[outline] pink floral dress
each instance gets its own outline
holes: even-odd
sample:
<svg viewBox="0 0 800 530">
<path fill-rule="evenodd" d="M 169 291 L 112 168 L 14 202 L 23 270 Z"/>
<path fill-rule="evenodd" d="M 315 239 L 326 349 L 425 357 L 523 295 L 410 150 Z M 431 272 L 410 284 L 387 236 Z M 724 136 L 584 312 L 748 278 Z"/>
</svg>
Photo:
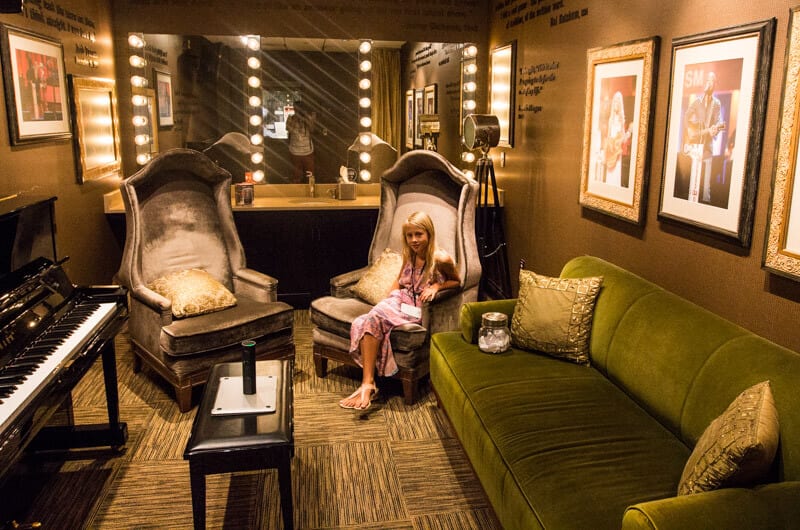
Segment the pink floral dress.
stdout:
<svg viewBox="0 0 800 530">
<path fill-rule="evenodd" d="M 358 364 L 362 366 L 361 353 L 358 345 L 366 332 L 381 341 L 376 364 L 376 368 L 378 376 L 390 376 L 395 374 L 398 370 L 393 354 L 389 337 L 391 330 L 396 326 L 408 323 L 419 323 L 421 319 L 413 317 L 401 312 L 401 303 L 422 307 L 422 303 L 419 299 L 420 294 L 430 283 L 444 282 L 444 276 L 434 269 L 433 280 L 425 281 L 423 277 L 423 267 L 412 269 L 411 263 L 405 263 L 399 279 L 400 288 L 392 291 L 389 296 L 378 303 L 367 314 L 356 317 L 351 326 L 351 333 L 350 354 Z M 412 287 L 412 277 L 415 281 Z"/>
</svg>

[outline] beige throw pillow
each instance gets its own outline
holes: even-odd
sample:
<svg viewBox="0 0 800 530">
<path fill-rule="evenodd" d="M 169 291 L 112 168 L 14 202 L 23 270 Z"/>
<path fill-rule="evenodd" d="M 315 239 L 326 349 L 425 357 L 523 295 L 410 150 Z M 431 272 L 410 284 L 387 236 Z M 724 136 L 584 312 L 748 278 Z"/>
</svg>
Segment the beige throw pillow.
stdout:
<svg viewBox="0 0 800 530">
<path fill-rule="evenodd" d="M 373 305 L 387 297 L 394 282 L 398 278 L 402 264 L 402 258 L 401 254 L 387 247 L 375 262 L 371 265 L 367 271 L 359 280 L 353 289 L 354 294 L 365 301 Z"/>
<path fill-rule="evenodd" d="M 748 388 L 735 399 L 722 415 L 713 420 L 698 441 L 684 469 L 678 488 L 678 496 L 714 490 L 726 486 L 751 485 L 768 473 L 776 452 L 779 438 L 779 425 L 777 412 L 768 380 Z"/>
<path fill-rule="evenodd" d="M 236 305 L 236 299 L 232 293 L 204 270 L 196 269 L 190 269 L 170 273 L 153 281 L 147 287 L 172 301 L 172 313 L 177 318 L 192 316 L 218 311 Z"/>
<path fill-rule="evenodd" d="M 603 281 L 603 277 L 591 277 L 576 279 L 547 277 L 525 270 L 520 270 L 520 287 L 518 300 L 513 313 L 511 325 L 512 342 L 515 346 L 540 351 L 556 357 L 580 364 L 589 365 L 589 341 L 595 302 Z"/>
</svg>

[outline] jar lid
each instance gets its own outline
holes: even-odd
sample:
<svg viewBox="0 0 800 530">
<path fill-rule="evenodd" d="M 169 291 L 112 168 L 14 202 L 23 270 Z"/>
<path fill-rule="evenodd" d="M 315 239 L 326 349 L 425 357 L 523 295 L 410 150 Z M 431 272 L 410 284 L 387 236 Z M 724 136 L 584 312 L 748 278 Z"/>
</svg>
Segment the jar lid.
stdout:
<svg viewBox="0 0 800 530">
<path fill-rule="evenodd" d="M 482 314 L 482 326 L 486 327 L 497 328 L 507 327 L 508 318 L 506 314 L 499 312 L 490 312 Z"/>
</svg>

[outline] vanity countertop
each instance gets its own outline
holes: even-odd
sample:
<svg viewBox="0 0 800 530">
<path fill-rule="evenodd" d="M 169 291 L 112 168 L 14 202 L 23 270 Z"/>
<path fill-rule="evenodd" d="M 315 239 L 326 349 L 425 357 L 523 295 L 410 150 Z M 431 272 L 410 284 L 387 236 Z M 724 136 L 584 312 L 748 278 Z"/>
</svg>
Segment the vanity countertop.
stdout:
<svg viewBox="0 0 800 530">
<path fill-rule="evenodd" d="M 357 198 L 353 200 L 340 200 L 331 198 L 329 190 L 336 189 L 336 184 L 317 184 L 315 197 L 308 196 L 308 186 L 302 184 L 254 185 L 255 197 L 252 205 L 236 205 L 234 187 L 230 188 L 233 211 L 315 210 L 379 209 L 380 204 L 380 184 L 357 184 Z M 123 201 L 119 189 L 104 195 L 104 213 L 109 214 L 124 214 L 125 210 Z"/>
</svg>

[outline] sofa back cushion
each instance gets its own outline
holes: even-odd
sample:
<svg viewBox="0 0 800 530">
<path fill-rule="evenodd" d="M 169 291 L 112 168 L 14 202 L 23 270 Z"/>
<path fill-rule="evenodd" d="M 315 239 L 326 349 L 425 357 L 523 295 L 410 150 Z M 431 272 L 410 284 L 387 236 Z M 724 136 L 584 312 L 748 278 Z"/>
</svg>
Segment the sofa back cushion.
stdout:
<svg viewBox="0 0 800 530">
<path fill-rule="evenodd" d="M 692 448 L 712 420 L 721 414 L 742 391 L 761 381 L 770 380 L 781 423 L 780 430 L 781 443 L 774 463 L 782 479 L 800 480 L 800 408 L 794 388 L 800 378 L 800 354 L 781 347 L 738 326 L 625 270 L 598 258 L 583 256 L 569 261 L 561 272 L 564 277 L 604 276 L 603 285 L 595 307 L 590 346 L 591 363 Z"/>
</svg>

